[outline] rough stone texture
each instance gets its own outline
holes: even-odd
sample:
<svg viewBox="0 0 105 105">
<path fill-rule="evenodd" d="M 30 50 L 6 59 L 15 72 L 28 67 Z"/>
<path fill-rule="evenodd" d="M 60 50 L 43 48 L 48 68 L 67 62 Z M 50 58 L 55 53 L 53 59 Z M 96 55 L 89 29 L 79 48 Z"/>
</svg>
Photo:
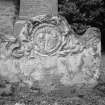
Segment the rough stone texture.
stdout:
<svg viewBox="0 0 105 105">
<path fill-rule="evenodd" d="M 25 20 L 19 20 L 18 22 L 18 19 L 14 25 L 14 35 L 17 37 L 20 33 L 21 30 L 25 23 Z"/>
<path fill-rule="evenodd" d="M 36 82 L 38 82 L 39 86 L 43 91 L 44 92 L 46 92 L 57 89 L 60 87 L 65 86 L 69 87 L 67 86 L 88 87 L 92 87 L 96 85 L 100 74 L 100 68 L 101 52 L 100 37 L 99 39 L 100 33 L 99 29 L 98 29 L 94 27 L 89 27 L 83 36 L 79 37 L 78 36 L 71 28 L 70 26 L 64 18 L 60 16 L 51 17 L 43 15 L 35 17 L 34 17 L 29 20 L 25 24 L 16 40 L 12 41 L 13 42 L 9 41 L 9 42 L 5 44 L 2 44 L 1 49 L 7 53 L 0 52 L 1 53 L 0 70 L 0 74 L 11 82 L 21 81 L 26 84 L 27 84 L 32 87 L 35 83 Z M 53 42 L 55 39 L 57 35 L 59 45 L 58 46 L 55 51 L 53 48 L 51 51 L 46 52 L 46 48 L 48 41 L 49 37 Z M 49 36 L 52 34 L 55 38 Z M 42 46 L 44 47 L 40 47 L 40 45 Z"/>
<path fill-rule="evenodd" d="M 13 20 L 15 12 L 15 7 L 12 1 L 6 1 L 0 0 L 0 37 L 4 36 L 2 37 L 7 36 L 7 37 L 13 35 L 13 22 L 14 18 Z"/>
</svg>

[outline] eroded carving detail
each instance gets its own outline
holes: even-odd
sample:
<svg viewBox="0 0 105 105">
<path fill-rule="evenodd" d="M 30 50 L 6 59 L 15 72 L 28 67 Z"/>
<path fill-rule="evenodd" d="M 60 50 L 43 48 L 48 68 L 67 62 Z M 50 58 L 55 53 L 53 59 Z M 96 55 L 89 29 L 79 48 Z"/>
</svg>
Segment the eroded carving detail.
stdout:
<svg viewBox="0 0 105 105">
<path fill-rule="evenodd" d="M 99 68 L 100 70 L 101 49 L 100 40 L 99 35 L 100 37 L 100 32 L 97 28 L 93 27 L 88 28 L 84 35 L 80 37 L 77 36 L 71 28 L 70 26 L 64 18 L 60 16 L 51 17 L 49 16 L 42 15 L 29 19 L 25 24 L 16 40 L 12 41 L 6 42 L 6 44 L 2 44 L 6 47 L 2 47 L 0 49 L 4 48 L 4 50 L 8 52 L 6 56 L 6 59 L 8 55 L 8 59 L 4 60 L 5 59 L 1 56 L 4 54 L 2 49 L 0 52 L 1 53 L 0 74 L 7 77 L 12 81 L 13 79 L 11 80 L 11 74 L 15 80 L 17 80 L 21 79 L 24 83 L 28 83 L 31 87 L 35 81 L 39 81 L 39 85 L 47 91 L 49 86 L 52 90 L 57 86 L 53 85 L 52 87 L 53 82 L 55 82 L 54 79 L 57 81 L 59 76 L 59 81 L 62 85 L 71 86 L 77 85 L 78 86 L 93 86 L 97 83 L 97 79 L 99 78 L 100 73 Z M 8 46 L 8 50 L 7 50 L 6 46 Z"/>
</svg>

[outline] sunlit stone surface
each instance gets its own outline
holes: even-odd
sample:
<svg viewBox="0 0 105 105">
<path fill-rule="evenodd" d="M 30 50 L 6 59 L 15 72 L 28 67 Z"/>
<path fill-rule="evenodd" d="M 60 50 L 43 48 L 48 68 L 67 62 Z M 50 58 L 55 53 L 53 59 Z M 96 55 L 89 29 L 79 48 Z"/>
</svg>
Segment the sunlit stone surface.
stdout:
<svg viewBox="0 0 105 105">
<path fill-rule="evenodd" d="M 41 15 L 41 16 L 34 17 L 29 20 L 25 24 L 16 40 L 9 41 L 5 43 L 1 43 L 0 47 L 0 74 L 7 79 L 12 82 L 21 81 L 31 86 L 37 81 L 38 81 L 40 87 L 46 91 L 52 90 L 56 89 L 58 85 L 70 86 L 87 87 L 91 87 L 95 86 L 100 75 L 100 69 L 101 51 L 100 32 L 97 28 L 93 27 L 88 28 L 84 35 L 79 37 L 80 36 L 76 35 L 67 22 L 65 18 L 58 16 L 53 17 Z"/>
</svg>

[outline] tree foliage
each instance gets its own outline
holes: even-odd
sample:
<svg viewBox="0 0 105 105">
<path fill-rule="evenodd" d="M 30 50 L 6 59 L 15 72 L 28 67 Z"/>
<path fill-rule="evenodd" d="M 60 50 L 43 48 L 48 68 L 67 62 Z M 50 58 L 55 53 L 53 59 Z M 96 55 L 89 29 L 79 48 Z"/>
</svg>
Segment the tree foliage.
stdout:
<svg viewBox="0 0 105 105">
<path fill-rule="evenodd" d="M 59 14 L 63 15 L 68 19 L 69 23 L 80 23 L 95 26 L 101 28 L 105 28 L 104 26 L 105 22 L 105 5 L 103 0 L 63 0 L 61 1 L 59 0 Z"/>
</svg>

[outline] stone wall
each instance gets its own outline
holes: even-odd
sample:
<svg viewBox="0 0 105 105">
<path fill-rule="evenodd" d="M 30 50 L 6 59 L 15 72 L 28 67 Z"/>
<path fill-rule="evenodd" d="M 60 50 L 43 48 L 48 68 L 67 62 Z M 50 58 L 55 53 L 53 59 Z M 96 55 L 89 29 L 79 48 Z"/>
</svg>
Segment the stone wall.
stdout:
<svg viewBox="0 0 105 105">
<path fill-rule="evenodd" d="M 13 1 L 10 0 L 9 2 L 9 0 L 7 1 L 0 0 L 0 37 L 6 35 L 4 36 L 13 35 L 13 25 L 15 13 L 15 6 L 13 2 Z"/>
</svg>

